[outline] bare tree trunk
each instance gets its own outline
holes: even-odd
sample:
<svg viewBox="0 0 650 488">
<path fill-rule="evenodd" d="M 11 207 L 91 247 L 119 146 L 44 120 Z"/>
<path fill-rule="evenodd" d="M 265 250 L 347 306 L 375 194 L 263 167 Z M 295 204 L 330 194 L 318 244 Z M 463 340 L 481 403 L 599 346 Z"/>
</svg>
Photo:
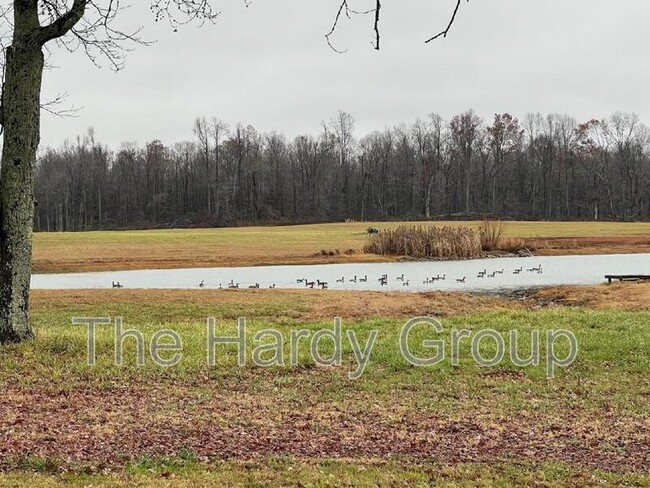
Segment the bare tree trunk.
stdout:
<svg viewBox="0 0 650 488">
<path fill-rule="evenodd" d="M 40 95 L 44 58 L 40 45 L 31 40 L 23 40 L 7 49 L 5 81 L 2 104 L 2 122 L 4 130 L 0 184 L 0 343 L 18 342 L 32 338 L 33 334 L 29 318 L 29 290 L 30 286 L 34 201 L 33 188 L 35 163 L 40 131 Z"/>
</svg>

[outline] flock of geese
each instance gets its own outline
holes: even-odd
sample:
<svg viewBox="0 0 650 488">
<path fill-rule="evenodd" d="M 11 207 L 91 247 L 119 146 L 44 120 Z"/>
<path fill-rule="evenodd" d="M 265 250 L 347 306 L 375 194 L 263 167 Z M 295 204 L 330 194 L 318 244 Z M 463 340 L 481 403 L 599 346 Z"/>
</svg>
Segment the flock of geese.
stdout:
<svg viewBox="0 0 650 488">
<path fill-rule="evenodd" d="M 304 283 L 306 287 L 312 288 L 319 287 L 323 289 L 327 289 L 329 283 L 318 280 L 314 281 L 310 281 L 304 278 L 297 279 L 297 283 Z M 503 275 L 506 271 L 502 268 L 488 273 L 487 269 L 478 272 L 477 278 L 481 279 L 488 278 L 495 278 L 499 275 Z M 447 274 L 438 275 L 425 278 L 422 284 L 427 285 L 434 284 L 439 281 L 447 281 Z M 368 275 L 362 277 L 355 275 L 347 280 L 348 283 L 368 283 Z M 401 282 L 404 287 L 408 287 L 412 284 L 403 273 L 395 278 L 397 282 Z M 388 274 L 384 274 L 377 279 L 381 286 L 388 286 L 389 282 Z M 526 269 L 527 272 L 535 272 L 539 274 L 544 272 L 541 264 L 535 267 Z M 460 284 L 467 282 L 467 275 L 454 280 Z M 521 267 L 513 270 L 512 274 L 517 275 L 524 272 L 524 268 Z M 342 277 L 335 282 L 342 284 L 346 283 L 346 278 Z"/>
<path fill-rule="evenodd" d="M 240 289 L 240 283 L 236 283 L 232 279 L 226 286 L 227 289 Z M 248 289 L 259 289 L 261 288 L 259 283 L 256 283 L 249 286 L 248 285 Z M 204 280 L 200 280 L 202 281 L 198 284 L 199 288 L 205 288 L 206 284 Z M 270 289 L 275 289 L 277 285 L 273 284 L 268 287 Z M 219 285 L 219 289 L 223 289 L 224 287 L 221 282 Z"/>
<path fill-rule="evenodd" d="M 306 288 L 320 288 L 324 290 L 329 288 L 328 282 L 317 279 L 314 282 L 306 278 L 300 278 L 296 280 L 296 284 L 304 284 Z M 493 279 L 505 273 L 504 268 L 488 273 L 487 269 L 478 272 L 477 279 Z M 426 285 L 434 284 L 439 281 L 447 281 L 447 274 L 442 275 L 438 274 L 435 276 L 427 277 L 422 283 Z M 347 279 L 347 283 L 367 283 L 369 279 L 367 275 L 361 276 L 356 275 Z M 395 278 L 397 282 L 401 282 L 404 287 L 409 287 L 412 283 L 408 280 L 403 273 Z M 541 264 L 535 267 L 525 269 L 525 272 L 543 274 L 543 269 Z M 389 282 L 388 274 L 384 274 L 377 279 L 381 286 L 388 286 Z M 225 287 L 228 289 L 240 289 L 240 283 L 236 283 L 232 279 Z M 467 282 L 467 276 L 463 276 L 455 279 L 456 283 L 462 284 Z M 518 275 L 524 272 L 524 268 L 520 267 L 513 270 L 512 275 Z M 336 280 L 337 285 L 346 283 L 346 278 L 344 276 Z M 119 282 L 112 282 L 112 288 L 123 288 L 123 285 Z M 260 289 L 259 282 L 248 286 L 248 289 Z M 202 288 L 206 287 L 205 280 L 201 280 L 197 287 Z M 276 284 L 272 284 L 267 288 L 272 289 L 276 289 Z M 223 289 L 224 287 L 220 282 L 219 289 Z"/>
</svg>

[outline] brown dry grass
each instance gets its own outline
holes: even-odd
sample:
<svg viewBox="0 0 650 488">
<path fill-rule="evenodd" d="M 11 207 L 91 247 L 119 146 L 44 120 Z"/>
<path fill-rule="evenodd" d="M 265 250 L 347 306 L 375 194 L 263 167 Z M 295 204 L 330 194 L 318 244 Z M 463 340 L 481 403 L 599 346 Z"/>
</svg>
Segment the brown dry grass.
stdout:
<svg viewBox="0 0 650 488">
<path fill-rule="evenodd" d="M 424 225 L 406 225 L 391 229 L 386 229 L 377 234 L 371 235 L 368 242 L 364 248 L 364 252 L 379 255 L 407 256 L 418 258 L 443 258 L 447 259 L 466 258 L 480 256 L 482 252 L 482 233 L 468 227 Z"/>
<path fill-rule="evenodd" d="M 181 320 L 196 319 L 196 308 L 213 308 L 217 311 L 231 311 L 234 316 L 241 311 L 254 318 L 310 320 L 329 320 L 338 315 L 344 315 L 347 319 L 362 320 L 387 317 L 400 319 L 418 316 L 433 316 L 444 317 L 505 310 L 527 309 L 539 305 L 577 306 L 593 309 L 608 309 L 630 311 L 650 311 L 650 283 L 617 283 L 612 285 L 584 286 L 567 286 L 547 288 L 534 292 L 527 301 L 503 297 L 444 292 L 405 293 L 395 292 L 367 292 L 307 290 L 63 290 L 33 290 L 32 295 L 32 308 L 34 312 L 55 311 L 73 311 L 100 305 L 105 308 L 129 306 L 154 308 L 161 307 L 161 313 L 169 314 L 173 308 L 175 316 L 164 315 L 167 320 Z M 173 307 L 182 304 L 183 308 Z"/>
<path fill-rule="evenodd" d="M 544 256 L 567 255 L 604 254 L 650 253 L 650 236 L 611 236 L 609 237 L 574 237 L 550 238 L 538 238 L 525 240 L 526 246 L 535 251 L 535 254 Z"/>
<path fill-rule="evenodd" d="M 638 283 L 618 283 L 609 285 L 605 284 L 596 286 L 568 286 L 548 288 L 535 292 L 532 298 L 537 300 L 560 305 L 584 307 L 594 309 L 608 309 L 630 311 L 650 311 L 650 283 L 640 282 Z"/>
<path fill-rule="evenodd" d="M 198 307 L 218 307 L 222 309 L 246 311 L 258 318 L 287 318 L 305 320 L 329 320 L 338 315 L 345 315 L 345 319 L 406 318 L 421 316 L 436 316 L 441 317 L 524 307 L 523 304 L 495 296 L 477 296 L 463 293 L 431 292 L 424 293 L 328 291 L 318 290 L 122 290 L 33 290 L 32 295 L 32 309 L 36 312 L 42 311 L 73 310 L 100 304 L 104 307 L 121 306 L 127 305 L 153 307 L 159 306 L 167 308 L 174 305 L 183 305 L 185 309 L 175 310 L 177 314 L 187 310 L 188 316 L 165 317 L 176 320 L 195 318 L 194 310 Z"/>
</svg>

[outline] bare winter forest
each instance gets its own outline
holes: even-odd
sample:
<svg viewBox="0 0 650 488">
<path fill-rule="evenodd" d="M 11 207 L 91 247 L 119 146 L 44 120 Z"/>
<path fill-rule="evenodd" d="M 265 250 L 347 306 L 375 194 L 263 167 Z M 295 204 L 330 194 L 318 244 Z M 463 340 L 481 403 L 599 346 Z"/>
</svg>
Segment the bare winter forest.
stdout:
<svg viewBox="0 0 650 488">
<path fill-rule="evenodd" d="M 143 146 L 127 142 L 118 149 L 107 148 L 91 131 L 58 149 L 48 149 L 40 155 L 36 175 L 36 230 L 59 231 L 117 228 L 212 226 L 250 223 L 409 219 L 497 215 L 503 218 L 541 220 L 649 220 L 650 212 L 650 131 L 635 115 L 618 113 L 606 119 L 580 123 L 565 115 L 528 115 L 521 120 L 504 112 L 486 122 L 470 110 L 445 121 L 438 115 L 356 138 L 354 117 L 342 111 L 316 135 L 301 135 L 290 141 L 280 133 L 260 133 L 251 126 L 239 124 L 231 126 L 218 119 L 196 119 L 193 140 L 167 146 L 157 139 Z"/>
</svg>

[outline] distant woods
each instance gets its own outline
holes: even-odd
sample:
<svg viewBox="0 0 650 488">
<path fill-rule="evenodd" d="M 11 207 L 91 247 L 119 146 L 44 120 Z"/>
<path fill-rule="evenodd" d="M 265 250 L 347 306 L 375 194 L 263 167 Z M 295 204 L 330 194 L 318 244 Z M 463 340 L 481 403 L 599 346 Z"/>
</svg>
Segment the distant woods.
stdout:
<svg viewBox="0 0 650 488">
<path fill-rule="evenodd" d="M 358 138 L 353 117 L 342 111 L 317 134 L 305 134 L 288 141 L 280 132 L 262 133 L 242 124 L 231 126 L 217 119 L 196 119 L 194 140 L 167 145 L 156 140 L 142 146 L 130 143 L 111 149 L 102 144 L 92 130 L 58 149 L 43 150 L 37 163 L 35 229 L 43 231 L 70 231 L 100 229 L 235 225 L 252 223 L 416 219 L 452 216 L 470 218 L 492 215 L 515 219 L 548 220 L 650 220 L 650 131 L 634 115 L 618 113 L 606 119 L 579 123 L 565 115 L 530 115 L 520 120 L 506 113 L 485 121 L 470 110 L 447 121 L 436 115 Z"/>
</svg>

